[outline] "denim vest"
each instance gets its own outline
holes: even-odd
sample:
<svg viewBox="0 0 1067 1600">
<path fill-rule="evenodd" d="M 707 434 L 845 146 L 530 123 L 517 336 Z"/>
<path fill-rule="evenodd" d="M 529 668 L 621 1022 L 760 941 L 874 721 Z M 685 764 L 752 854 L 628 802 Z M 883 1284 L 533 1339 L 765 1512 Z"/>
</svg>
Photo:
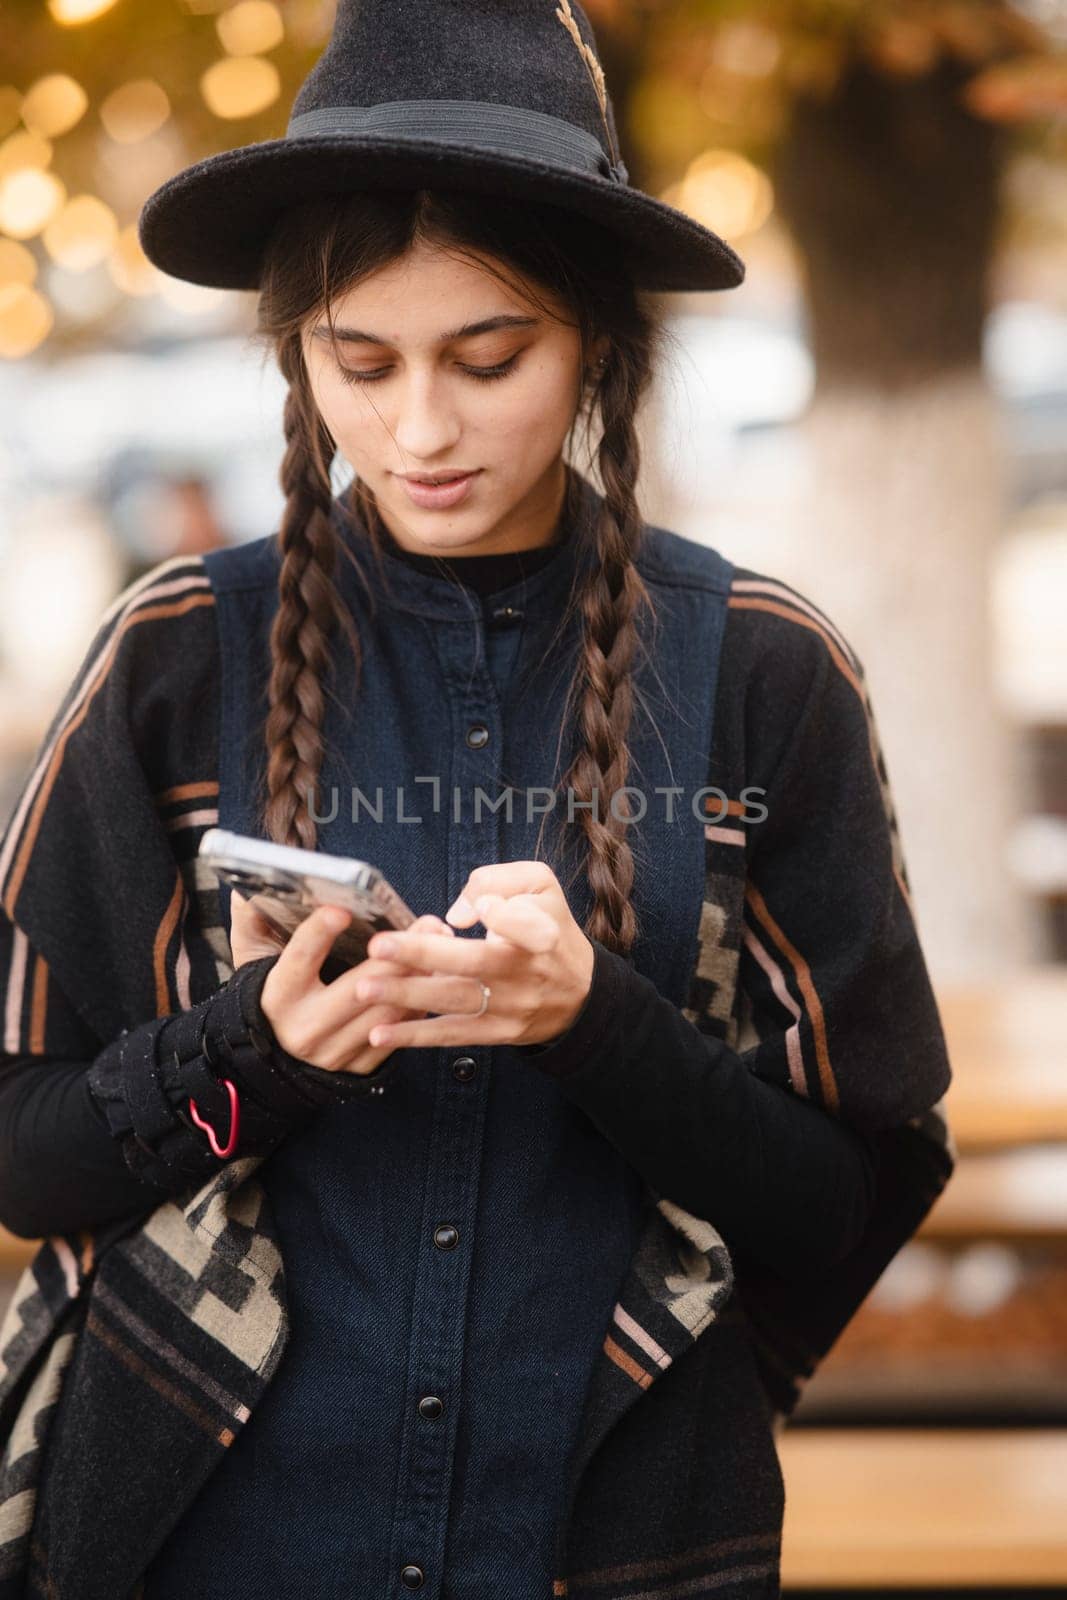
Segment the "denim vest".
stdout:
<svg viewBox="0 0 1067 1600">
<path fill-rule="evenodd" d="M 148 1568 L 144 1600 L 184 1600 L 223 1581 L 229 1600 L 391 1596 L 416 1588 L 436 1600 L 525 1600 L 550 1593 L 566 1463 L 579 1428 L 588 1381 L 651 1198 L 637 1172 L 549 1079 L 507 1045 L 409 1049 L 382 1095 L 330 1111 L 283 1143 L 259 1169 L 278 1223 L 292 1332 L 280 1366 L 252 1416 Z M 355 562 L 340 556 L 336 581 L 355 617 L 364 657 L 358 684 L 347 641 L 335 635 L 336 672 L 323 725 L 327 752 L 320 782 L 320 850 L 371 860 L 416 913 L 443 914 L 478 864 L 535 858 L 541 813 L 578 745 L 573 716 L 559 739 L 564 697 L 580 643 L 578 618 L 554 641 L 572 579 L 588 565 L 599 494 L 579 475 L 576 513 L 558 554 L 540 569 L 485 599 L 387 554 L 385 591 L 362 530 L 336 525 Z M 637 565 L 653 597 L 657 622 L 638 654 L 629 782 L 647 804 L 628 834 L 636 857 L 634 966 L 681 1008 L 692 984 L 705 871 L 704 794 L 731 565 L 716 551 L 647 525 Z M 254 834 L 271 623 L 277 603 L 277 541 L 273 536 L 204 557 L 216 598 L 222 674 L 219 823 Z M 592 905 L 586 878 L 549 855 L 580 925 Z M 548 850 L 567 814 L 565 793 L 550 814 Z"/>
</svg>

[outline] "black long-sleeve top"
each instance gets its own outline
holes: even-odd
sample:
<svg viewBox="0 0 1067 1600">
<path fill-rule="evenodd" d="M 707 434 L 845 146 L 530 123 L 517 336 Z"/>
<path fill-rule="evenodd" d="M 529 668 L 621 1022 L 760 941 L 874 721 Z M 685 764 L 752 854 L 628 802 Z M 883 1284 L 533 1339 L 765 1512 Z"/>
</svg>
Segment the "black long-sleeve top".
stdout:
<svg viewBox="0 0 1067 1600">
<path fill-rule="evenodd" d="M 865 894 L 873 861 L 893 836 L 899 883 L 906 884 L 886 782 L 875 779 L 870 750 L 878 746 L 861 667 L 830 621 L 790 586 L 738 566 L 734 575 L 717 692 L 714 767 L 725 795 L 758 788 L 767 815 L 746 828 L 749 882 L 775 886 L 779 916 L 803 963 L 806 990 L 840 1049 L 878 1049 L 892 1005 L 894 1039 L 940 1049 L 940 1028 L 913 922 L 886 922 L 882 899 Z M 25 1238 L 90 1226 L 131 1212 L 146 1212 L 219 1165 L 184 1109 L 195 1092 L 216 1127 L 226 1126 L 225 1102 L 213 1087 L 199 1041 L 216 1057 L 219 1033 L 244 1029 L 237 1076 L 253 1116 L 243 1152 L 269 1148 L 332 1099 L 387 1090 L 393 1057 L 367 1078 L 323 1072 L 288 1055 L 275 1041 L 257 1000 L 272 957 L 240 969 L 208 1003 L 156 1020 L 105 1046 L 64 995 L 21 926 L 9 879 L 0 926 L 0 960 L 6 1027 L 0 1065 L 0 1222 Z M 790 1091 L 787 1057 L 797 1004 L 749 953 L 741 950 L 739 977 L 763 1068 L 753 1072 L 753 1050 L 737 1051 L 697 1028 L 624 960 L 594 940 L 595 970 L 583 1010 L 564 1036 L 518 1049 L 531 1068 L 549 1074 L 623 1150 L 643 1150 L 643 1177 L 699 1215 L 712 1203 L 723 1235 L 773 1265 L 810 1260 L 814 1240 L 826 1262 L 842 1257 L 863 1231 L 875 1193 L 876 1141 Z M 211 815 L 195 821 L 196 794 L 211 794 L 217 761 L 217 644 L 210 604 L 192 604 L 139 627 L 103 686 L 97 732 L 116 714 L 129 717 L 147 787 L 166 810 L 188 864 Z M 390 541 L 391 555 L 464 580 L 483 597 L 554 556 L 552 551 L 440 559 L 405 552 Z M 74 827 L 80 788 L 92 779 L 90 740 L 74 734 L 51 792 L 37 849 Z M 164 1061 L 156 1104 L 148 1109 L 135 1098 L 149 1059 Z M 171 563 L 176 588 L 202 572 L 194 560 Z M 688 1142 L 678 1149 L 678 1104 L 690 1107 Z M 907 1062 L 896 1062 L 894 1092 L 907 1099 Z M 744 800 L 731 799 L 731 822 L 746 821 Z M 72 690 L 52 730 L 69 719 Z M 174 708 L 193 704 L 196 714 L 176 719 Z"/>
</svg>

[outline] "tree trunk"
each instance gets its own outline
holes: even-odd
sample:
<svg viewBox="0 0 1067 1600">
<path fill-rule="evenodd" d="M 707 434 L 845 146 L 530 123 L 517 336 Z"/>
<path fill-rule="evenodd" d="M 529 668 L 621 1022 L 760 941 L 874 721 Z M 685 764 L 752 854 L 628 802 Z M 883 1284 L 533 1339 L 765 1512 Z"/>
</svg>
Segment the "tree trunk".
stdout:
<svg viewBox="0 0 1067 1600">
<path fill-rule="evenodd" d="M 856 65 L 827 102 L 797 101 L 776 173 L 780 207 L 802 253 L 817 375 L 814 399 L 800 430 L 808 451 L 809 486 L 795 520 L 796 583 L 839 624 L 865 664 L 896 802 L 914 904 L 931 969 L 937 980 L 990 977 L 1033 957 L 1035 937 L 1025 903 L 1005 860 L 1008 833 L 1020 810 L 1020 739 L 997 708 L 992 678 L 991 559 L 1006 516 L 1002 429 L 981 368 L 981 341 L 994 243 L 1001 158 L 1000 133 L 965 113 L 955 95 L 963 73 L 951 64 L 917 80 L 893 81 Z"/>
</svg>

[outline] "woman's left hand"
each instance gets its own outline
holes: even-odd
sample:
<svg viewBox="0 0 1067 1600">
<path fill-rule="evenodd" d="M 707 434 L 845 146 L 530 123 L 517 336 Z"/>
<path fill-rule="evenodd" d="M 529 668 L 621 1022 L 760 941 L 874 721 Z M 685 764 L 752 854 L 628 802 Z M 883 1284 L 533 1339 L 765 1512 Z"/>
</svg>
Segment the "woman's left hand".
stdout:
<svg viewBox="0 0 1067 1600">
<path fill-rule="evenodd" d="M 410 929 L 375 934 L 368 944 L 369 956 L 393 958 L 418 973 L 404 977 L 359 980 L 356 995 L 434 1014 L 428 1018 L 375 1026 L 369 1043 L 394 1048 L 458 1045 L 531 1044 L 549 1041 L 566 1031 L 581 1011 L 590 988 L 594 966 L 594 946 L 572 916 L 557 876 L 544 861 L 519 861 L 477 867 L 445 916 L 448 924 L 465 928 L 480 920 L 488 930 L 485 939 L 456 939 L 448 935 Z M 486 1012 L 476 1017 L 482 1003 L 482 982 L 492 990 Z"/>
</svg>

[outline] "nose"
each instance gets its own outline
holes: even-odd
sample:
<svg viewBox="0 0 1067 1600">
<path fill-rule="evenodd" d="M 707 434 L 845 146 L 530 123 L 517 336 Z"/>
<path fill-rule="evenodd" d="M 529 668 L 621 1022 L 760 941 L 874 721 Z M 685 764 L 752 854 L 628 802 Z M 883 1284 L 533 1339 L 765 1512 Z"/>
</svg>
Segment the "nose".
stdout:
<svg viewBox="0 0 1067 1600">
<path fill-rule="evenodd" d="M 397 445 L 406 458 L 414 460 L 439 460 L 452 450 L 461 432 L 461 422 L 448 393 L 448 385 L 443 383 L 431 372 L 411 372 L 401 379 L 396 389 L 396 409 L 393 419 L 393 432 Z"/>
</svg>

